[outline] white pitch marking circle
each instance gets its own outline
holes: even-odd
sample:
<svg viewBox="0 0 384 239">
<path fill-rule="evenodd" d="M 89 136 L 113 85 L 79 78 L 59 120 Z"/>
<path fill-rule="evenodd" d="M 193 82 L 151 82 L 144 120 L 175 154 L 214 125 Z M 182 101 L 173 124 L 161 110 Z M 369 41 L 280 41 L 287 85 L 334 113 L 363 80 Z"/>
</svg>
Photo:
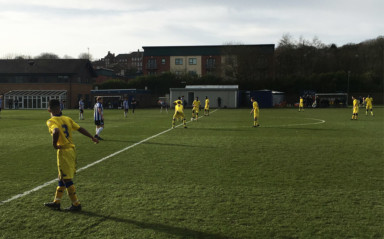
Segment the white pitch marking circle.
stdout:
<svg viewBox="0 0 384 239">
<path fill-rule="evenodd" d="M 317 122 L 305 123 L 298 123 L 290 124 L 280 125 L 276 125 L 264 126 L 264 128 L 267 127 L 282 127 L 297 126 L 314 125 L 318 124 L 322 124 L 326 122 L 325 120 L 312 118 L 302 118 L 305 119 L 316 121 Z"/>
</svg>

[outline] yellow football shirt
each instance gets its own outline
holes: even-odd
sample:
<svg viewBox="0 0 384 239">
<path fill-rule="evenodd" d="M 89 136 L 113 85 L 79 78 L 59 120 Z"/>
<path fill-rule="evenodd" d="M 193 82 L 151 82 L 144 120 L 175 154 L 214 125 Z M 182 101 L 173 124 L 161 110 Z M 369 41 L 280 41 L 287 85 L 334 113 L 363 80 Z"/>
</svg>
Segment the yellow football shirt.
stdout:
<svg viewBox="0 0 384 239">
<path fill-rule="evenodd" d="M 72 131 L 74 130 L 78 131 L 77 130 L 81 127 L 69 117 L 65 116 L 53 116 L 53 117 L 46 121 L 49 131 L 49 132 L 52 136 L 54 128 L 59 128 L 59 138 L 57 144 L 63 148 L 74 148 L 75 146 L 72 139 Z"/>
<path fill-rule="evenodd" d="M 253 112 L 255 117 L 258 116 L 259 112 L 259 109 L 257 101 L 254 101 L 253 104 Z"/>
<path fill-rule="evenodd" d="M 205 102 L 205 109 L 208 109 L 209 107 L 209 99 L 206 99 Z"/>
<path fill-rule="evenodd" d="M 371 97 L 368 98 L 368 97 L 365 99 L 366 105 L 372 105 L 373 98 Z"/>
<path fill-rule="evenodd" d="M 195 109 L 199 109 L 199 108 L 201 104 L 202 103 L 198 100 L 194 100 L 193 103 L 193 108 Z"/>
<path fill-rule="evenodd" d="M 176 104 L 175 107 L 175 112 L 183 112 L 183 105 L 181 101 L 182 100 L 177 100 L 173 102 Z"/>
<path fill-rule="evenodd" d="M 255 100 L 253 103 L 253 108 L 254 110 L 258 109 L 258 104 Z"/>
<path fill-rule="evenodd" d="M 303 107 L 303 98 L 300 98 L 299 106 L 302 107 Z"/>
<path fill-rule="evenodd" d="M 359 103 L 357 99 L 354 99 L 353 102 L 353 111 L 354 115 L 356 113 L 358 113 L 359 109 Z"/>
</svg>

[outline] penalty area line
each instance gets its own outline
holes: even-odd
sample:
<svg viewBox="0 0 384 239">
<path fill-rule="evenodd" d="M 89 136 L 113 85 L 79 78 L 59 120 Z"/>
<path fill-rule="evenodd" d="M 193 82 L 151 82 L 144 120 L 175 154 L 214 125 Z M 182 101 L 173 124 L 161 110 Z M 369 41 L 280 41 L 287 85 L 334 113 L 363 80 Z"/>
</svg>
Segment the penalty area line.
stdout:
<svg viewBox="0 0 384 239">
<path fill-rule="evenodd" d="M 172 127 L 159 133 L 151 136 L 145 139 L 126 147 L 107 156 L 94 162 L 87 165 L 77 170 L 77 172 L 80 172 L 100 163 L 117 155 L 123 152 L 141 144 L 145 142 L 155 138 L 172 130 L 174 129 Z M 1 201 L 0 200 L 0 205 L 2 205 L 10 202 L 28 195 L 41 189 L 54 183 L 58 181 L 58 179 L 53 179 L 38 186 L 32 189 L 19 194 L 15 195 L 8 199 Z M 175 126 L 175 128 L 180 126 L 183 124 L 178 124 L 180 125 Z M 215 110 L 211 113 L 213 113 L 217 110 Z M 200 116 L 199 118 L 200 118 L 204 116 Z"/>
</svg>

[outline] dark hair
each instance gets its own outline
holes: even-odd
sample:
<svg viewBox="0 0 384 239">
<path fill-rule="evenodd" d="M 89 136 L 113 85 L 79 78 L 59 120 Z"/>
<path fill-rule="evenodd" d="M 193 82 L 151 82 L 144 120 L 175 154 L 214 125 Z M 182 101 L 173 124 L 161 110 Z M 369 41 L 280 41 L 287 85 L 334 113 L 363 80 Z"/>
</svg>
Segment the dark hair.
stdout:
<svg viewBox="0 0 384 239">
<path fill-rule="evenodd" d="M 60 101 L 56 99 L 53 99 L 49 101 L 49 106 L 51 109 L 55 109 L 56 108 L 60 109 Z"/>
</svg>

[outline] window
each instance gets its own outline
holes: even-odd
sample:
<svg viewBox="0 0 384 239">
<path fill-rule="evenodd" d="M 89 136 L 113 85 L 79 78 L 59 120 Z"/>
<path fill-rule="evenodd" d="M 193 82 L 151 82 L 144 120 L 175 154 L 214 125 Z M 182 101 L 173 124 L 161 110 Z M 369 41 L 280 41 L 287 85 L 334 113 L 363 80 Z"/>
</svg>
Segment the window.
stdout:
<svg viewBox="0 0 384 239">
<path fill-rule="evenodd" d="M 183 58 L 176 58 L 175 60 L 175 64 L 178 65 L 183 65 Z"/>
<path fill-rule="evenodd" d="M 148 69 L 157 69 L 156 59 L 148 59 L 147 68 Z"/>
<path fill-rule="evenodd" d="M 197 59 L 195 58 L 189 58 L 189 65 L 196 65 L 197 63 Z"/>
<path fill-rule="evenodd" d="M 188 74 L 191 76 L 197 76 L 197 72 L 195 71 L 188 71 Z"/>
<path fill-rule="evenodd" d="M 161 59 L 161 64 L 165 65 L 164 64 L 166 63 L 166 59 L 164 58 Z"/>
<path fill-rule="evenodd" d="M 209 58 L 207 59 L 207 63 L 206 67 L 209 69 L 215 68 L 215 59 L 213 58 Z"/>
</svg>

